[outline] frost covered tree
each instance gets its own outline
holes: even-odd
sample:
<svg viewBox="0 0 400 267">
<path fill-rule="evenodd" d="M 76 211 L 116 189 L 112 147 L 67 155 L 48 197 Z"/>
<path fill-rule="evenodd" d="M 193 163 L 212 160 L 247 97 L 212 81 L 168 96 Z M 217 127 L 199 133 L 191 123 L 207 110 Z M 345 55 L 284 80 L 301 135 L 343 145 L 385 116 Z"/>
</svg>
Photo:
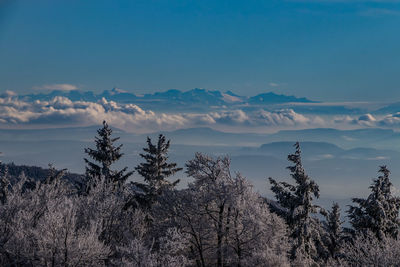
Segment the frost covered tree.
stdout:
<svg viewBox="0 0 400 267">
<path fill-rule="evenodd" d="M 189 258 L 196 262 L 196 266 L 206 266 L 207 262 L 207 256 L 212 247 L 209 241 L 213 238 L 212 233 L 209 228 L 209 223 L 204 213 L 199 213 L 200 206 L 200 202 L 195 199 L 195 192 L 191 190 L 186 189 L 184 190 L 167 190 L 159 197 L 159 201 L 152 208 L 155 219 L 153 225 L 156 232 L 162 232 L 171 227 L 176 226 L 185 234 L 189 236 L 188 252 Z"/>
<path fill-rule="evenodd" d="M 107 183 L 111 183 L 115 186 L 120 186 L 125 183 L 128 177 L 132 175 L 133 172 L 127 172 L 127 166 L 121 170 L 112 170 L 111 165 L 120 159 L 124 155 L 121 152 L 122 145 L 116 146 L 113 144 L 120 138 L 111 138 L 112 130 L 104 120 L 103 122 L 103 127 L 97 130 L 98 136 L 95 137 L 95 141 L 96 149 L 88 148 L 85 149 L 85 153 L 92 159 L 96 162 L 93 162 L 88 159 L 84 159 L 87 165 L 86 168 L 86 175 L 88 190 L 92 187 L 97 183 L 99 179 L 104 178 Z"/>
<path fill-rule="evenodd" d="M 302 164 L 300 145 L 297 141 L 294 146 L 296 150 L 294 154 L 288 155 L 288 160 L 294 164 L 294 165 L 287 167 L 291 171 L 291 176 L 295 181 L 294 185 L 284 182 L 278 182 L 270 177 L 271 189 L 274 193 L 280 207 L 274 210 L 285 219 L 291 232 L 290 236 L 293 240 L 293 245 L 291 251 L 291 258 L 293 259 L 300 255 L 306 258 L 311 258 L 316 257 L 316 248 L 314 242 L 314 236 L 318 235 L 315 229 L 315 224 L 319 224 L 311 215 L 317 212 L 318 206 L 314 205 L 313 202 L 314 197 L 319 198 L 319 187 L 306 173 Z"/>
<path fill-rule="evenodd" d="M 229 168 L 230 162 L 228 158 L 218 158 L 215 160 L 207 156 L 197 153 L 194 159 L 189 161 L 186 165 L 187 169 L 186 173 L 195 180 L 192 186 L 193 190 L 198 194 L 194 195 L 198 202 L 199 208 L 198 213 L 206 213 L 206 222 L 212 227 L 207 229 L 211 235 L 209 240 L 205 240 L 212 249 L 212 253 L 206 257 L 213 262 L 217 266 L 221 266 L 225 265 L 224 244 L 224 236 L 226 235 L 228 218 L 230 215 L 232 203 L 231 202 L 231 196 L 230 183 L 232 179 Z"/>
<path fill-rule="evenodd" d="M 81 225 L 89 225 L 92 220 L 100 223 L 99 228 L 99 239 L 111 248 L 113 256 L 117 253 L 116 247 L 128 244 L 130 238 L 134 236 L 133 230 L 136 229 L 134 225 L 135 223 L 139 225 L 137 221 L 133 219 L 135 215 L 134 211 L 130 209 L 124 209 L 127 200 L 130 196 L 125 187 L 123 186 L 115 188 L 113 184 L 107 183 L 105 179 L 100 179 L 96 186 L 92 188 L 87 195 L 81 196 L 78 205 L 79 219 L 78 223 Z"/>
<path fill-rule="evenodd" d="M 77 203 L 78 199 L 74 193 L 72 187 L 59 178 L 54 180 L 50 183 L 37 182 L 33 188 L 26 188 L 27 177 L 21 176 L 18 182 L 12 186 L 5 204 L 0 206 L 0 227 L 1 231 L 0 246 L 0 266 L 102 266 L 109 254 L 109 248 L 98 239 L 97 223 L 93 221 L 85 225 L 78 225 Z"/>
<path fill-rule="evenodd" d="M 160 194 L 160 192 L 166 188 L 173 187 L 180 181 L 178 180 L 172 182 L 168 181 L 167 178 L 182 170 L 182 168 L 178 168 L 176 163 L 168 163 L 168 151 L 170 147 L 170 140 L 167 141 L 164 135 L 160 134 L 158 138 L 157 144 L 153 144 L 150 137 L 147 137 L 147 147 L 143 148 L 144 153 L 139 154 L 145 161 L 144 163 L 140 163 L 135 169 L 144 179 L 144 180 L 148 185 L 148 187 L 143 187 L 152 198 Z"/>
<path fill-rule="evenodd" d="M 99 236 L 99 240 L 110 248 L 110 254 L 107 263 L 115 266 L 178 266 L 178 262 L 183 263 L 186 261 L 185 254 L 177 252 L 177 248 L 185 243 L 183 238 L 179 239 L 169 235 L 168 229 L 164 232 L 158 232 L 153 235 L 152 226 L 147 219 L 149 217 L 148 210 L 138 209 L 125 209 L 125 205 L 130 196 L 130 192 L 124 187 L 114 189 L 112 185 L 101 180 L 87 195 L 81 196 L 80 207 L 81 212 L 79 218 L 81 224 L 86 225 L 92 221 L 99 222 L 98 228 Z M 170 248 L 164 249 L 166 245 Z"/>
<path fill-rule="evenodd" d="M 239 174 L 232 176 L 230 170 L 230 160 L 226 157 L 213 158 L 196 152 L 195 158 L 187 162 L 187 174 L 195 180 L 184 190 L 168 190 L 162 195 L 160 200 L 154 208 L 154 212 L 162 217 L 154 221 L 158 224 L 166 224 L 164 228 L 174 225 L 184 234 L 188 236 L 188 256 L 199 266 L 285 266 L 287 249 L 286 230 L 285 222 L 277 216 L 270 213 L 267 205 L 261 197 L 253 191 L 251 186 L 246 179 Z"/>
<path fill-rule="evenodd" d="M 258 193 L 254 192 L 252 186 L 247 179 L 238 174 L 233 178 L 231 217 L 228 223 L 227 235 L 228 255 L 227 265 L 242 266 L 288 266 L 287 253 L 289 246 L 287 239 L 287 227 L 283 220 L 276 215 L 270 212 L 268 205 Z"/>
<path fill-rule="evenodd" d="M 343 250 L 343 259 L 342 266 L 372 266 L 377 267 L 400 266 L 400 239 L 396 239 L 383 236 L 381 239 L 377 238 L 376 234 L 367 230 L 367 231 L 356 236 L 352 241 L 345 244 Z M 335 267 L 339 265 L 331 265 Z"/>
<path fill-rule="evenodd" d="M 49 184 L 56 180 L 58 180 L 64 177 L 65 173 L 66 173 L 67 169 L 58 170 L 51 164 L 49 164 L 49 172 L 45 180 L 44 181 L 45 184 Z"/>
<path fill-rule="evenodd" d="M 151 245 L 146 245 L 142 239 L 136 237 L 132 239 L 128 245 L 119 249 L 122 256 L 121 263 L 122 266 L 144 267 L 160 267 L 158 266 L 172 267 L 191 266 L 188 259 L 186 257 L 181 251 L 185 251 L 186 241 L 186 237 L 174 228 L 171 228 L 166 231 L 165 236 L 162 235 L 157 238 L 158 249 L 154 249 L 154 243 Z"/>
<path fill-rule="evenodd" d="M 45 213 L 39 222 L 40 226 L 32 229 L 32 234 L 36 240 L 37 249 L 35 253 L 38 258 L 38 264 L 46 266 L 85 266 L 94 264 L 98 266 L 104 265 L 110 254 L 110 249 L 99 240 L 99 226 L 100 222 L 93 221 L 83 228 L 78 228 L 77 205 L 73 202 L 77 200 L 73 198 L 66 198 L 58 203 L 55 201 L 50 202 Z"/>
<path fill-rule="evenodd" d="M 396 238 L 399 232 L 400 222 L 398 218 L 400 206 L 400 198 L 393 196 L 391 192 L 392 184 L 389 178 L 390 172 L 386 166 L 381 166 L 378 172 L 382 174 L 376 179 L 374 179 L 372 185 L 370 186 L 371 192 L 367 199 L 357 198 L 353 198 L 352 200 L 356 205 L 349 208 L 348 212 L 351 224 L 356 231 L 362 232 L 369 231 L 375 234 L 380 240 L 385 236 Z"/>
</svg>

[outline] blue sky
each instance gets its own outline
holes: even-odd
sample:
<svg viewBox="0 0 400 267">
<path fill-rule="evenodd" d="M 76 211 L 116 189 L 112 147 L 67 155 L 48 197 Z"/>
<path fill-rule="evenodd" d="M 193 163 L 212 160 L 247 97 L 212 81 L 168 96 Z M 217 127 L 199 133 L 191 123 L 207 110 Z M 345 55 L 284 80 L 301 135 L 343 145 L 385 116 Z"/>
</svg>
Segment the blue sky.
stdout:
<svg viewBox="0 0 400 267">
<path fill-rule="evenodd" d="M 301 96 L 324 101 L 400 101 L 400 34 L 400 1 L 390 0 L 364 1 L 360 0 L 234 1 L 193 1 L 187 0 L 177 1 L 59 0 L 0 1 L 0 90 L 11 90 L 22 93 L 51 84 L 72 84 L 83 90 L 101 91 L 115 87 L 138 93 L 151 92 L 173 88 L 184 90 L 195 88 L 230 90 L 243 95 L 252 95 L 267 91 Z"/>
</svg>

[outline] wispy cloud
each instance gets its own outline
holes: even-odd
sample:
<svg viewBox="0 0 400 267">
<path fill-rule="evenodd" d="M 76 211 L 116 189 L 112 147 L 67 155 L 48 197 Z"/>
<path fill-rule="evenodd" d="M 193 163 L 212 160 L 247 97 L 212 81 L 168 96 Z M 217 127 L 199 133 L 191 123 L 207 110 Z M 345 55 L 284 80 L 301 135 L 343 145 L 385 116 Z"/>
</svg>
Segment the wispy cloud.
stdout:
<svg viewBox="0 0 400 267">
<path fill-rule="evenodd" d="M 274 87 L 278 87 L 279 85 L 279 84 L 274 82 L 270 82 L 269 85 L 269 86 Z"/>
<path fill-rule="evenodd" d="M 15 92 L 10 90 L 6 90 L 4 93 L 0 94 L 0 97 L 4 98 L 8 97 L 12 97 L 17 96 L 17 92 L 16 94 Z"/>
<path fill-rule="evenodd" d="M 392 16 L 400 16 L 400 0 L 285 0 L 291 2 L 296 2 L 304 4 L 298 9 L 298 12 L 311 15 L 320 16 L 335 16 L 347 14 L 348 15 L 352 15 L 364 17 L 377 18 Z M 341 7 L 341 12 L 338 12 L 331 8 L 335 6 Z M 316 5 L 323 6 L 325 8 L 315 8 Z"/>
<path fill-rule="evenodd" d="M 359 3 L 389 3 L 387 4 L 394 3 L 400 3 L 400 0 L 286 0 L 286 2 L 294 2 L 313 3 L 321 3 L 319 4 L 328 3 L 342 3 L 346 4 Z"/>
<path fill-rule="evenodd" d="M 78 86 L 71 84 L 63 83 L 59 83 L 61 84 L 48 84 L 40 86 L 35 87 L 32 89 L 39 90 L 55 90 L 68 91 L 77 90 L 78 88 Z"/>
<path fill-rule="evenodd" d="M 396 9 L 382 8 L 366 8 L 368 9 L 361 10 L 359 13 L 359 15 L 369 17 L 374 17 L 391 16 L 400 16 L 400 10 Z"/>
</svg>

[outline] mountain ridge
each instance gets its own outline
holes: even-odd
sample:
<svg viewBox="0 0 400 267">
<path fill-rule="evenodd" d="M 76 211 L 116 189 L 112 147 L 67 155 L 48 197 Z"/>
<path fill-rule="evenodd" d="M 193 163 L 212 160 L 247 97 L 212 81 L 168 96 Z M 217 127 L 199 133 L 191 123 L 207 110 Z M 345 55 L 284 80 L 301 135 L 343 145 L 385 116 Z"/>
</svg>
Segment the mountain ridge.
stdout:
<svg viewBox="0 0 400 267">
<path fill-rule="evenodd" d="M 111 101 L 115 101 L 123 103 L 130 102 L 144 102 L 155 101 L 162 102 L 168 101 L 174 103 L 178 103 L 182 105 L 204 104 L 213 105 L 223 105 L 246 104 L 259 105 L 278 104 L 295 102 L 298 103 L 315 103 L 317 102 L 304 97 L 299 98 L 299 97 L 281 94 L 277 94 L 273 92 L 267 92 L 248 97 L 236 94 L 231 91 L 222 92 L 218 90 L 211 90 L 196 88 L 190 90 L 184 91 L 173 89 L 158 92 L 143 94 L 136 94 L 121 90 L 117 88 L 114 88 L 110 90 L 105 90 L 101 93 L 97 94 L 92 91 L 73 90 L 69 91 L 53 90 L 49 92 L 23 95 L 20 97 L 32 100 L 37 100 L 48 101 L 57 96 L 66 97 L 73 101 L 98 101 L 104 98 Z"/>
</svg>

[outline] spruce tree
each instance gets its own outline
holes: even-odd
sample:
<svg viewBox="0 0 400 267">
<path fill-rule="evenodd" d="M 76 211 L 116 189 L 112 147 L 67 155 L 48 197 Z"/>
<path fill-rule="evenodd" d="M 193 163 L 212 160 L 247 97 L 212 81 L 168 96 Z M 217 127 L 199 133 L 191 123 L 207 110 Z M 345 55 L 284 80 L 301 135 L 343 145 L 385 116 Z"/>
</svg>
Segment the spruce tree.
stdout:
<svg viewBox="0 0 400 267">
<path fill-rule="evenodd" d="M 381 239 L 385 237 L 391 237 L 396 238 L 399 231 L 400 222 L 398 218 L 400 207 L 400 198 L 393 196 L 391 192 L 392 183 L 391 183 L 389 178 L 390 172 L 386 166 L 381 166 L 378 172 L 382 174 L 376 179 L 374 179 L 372 185 L 370 186 L 371 192 L 367 199 L 357 198 L 353 198 L 352 200 L 356 205 L 349 208 L 348 212 L 351 224 L 356 231 L 365 232 L 369 230 L 377 236 L 377 238 Z"/>
<path fill-rule="evenodd" d="M 166 179 L 173 175 L 177 172 L 182 170 L 182 168 L 178 168 L 176 163 L 168 163 L 168 150 L 170 146 L 170 140 L 167 141 L 164 135 L 160 134 L 158 138 L 157 144 L 153 144 L 150 137 L 147 137 L 147 147 L 142 150 L 146 153 L 141 153 L 140 156 L 146 161 L 143 163 L 141 163 L 134 169 L 142 176 L 149 187 L 150 194 L 152 195 L 159 194 L 164 188 L 176 186 L 175 185 L 180 182 L 177 180 L 171 183 Z"/>
<path fill-rule="evenodd" d="M 8 191 L 11 184 L 10 183 L 7 165 L 4 165 L 0 162 L 0 166 L 3 165 L 3 171 L 2 171 L 0 179 L 0 203 L 3 204 L 6 202 L 7 198 Z"/>
<path fill-rule="evenodd" d="M 273 209 L 275 211 L 285 219 L 291 232 L 290 235 L 294 242 L 291 252 L 291 258 L 304 257 L 311 259 L 316 255 L 316 249 L 313 240 L 315 220 L 311 216 L 312 213 L 316 213 L 318 207 L 312 203 L 314 197 L 319 198 L 319 187 L 306 173 L 302 164 L 300 145 L 297 141 L 294 146 L 296 150 L 294 154 L 288 155 L 288 160 L 294 164 L 294 165 L 287 167 L 291 171 L 291 176 L 295 181 L 294 185 L 284 182 L 278 182 L 270 177 L 271 189 L 274 193 L 280 207 Z"/>
<path fill-rule="evenodd" d="M 98 135 L 95 138 L 96 149 L 88 148 L 85 149 L 85 153 L 96 162 L 89 161 L 89 160 L 85 158 L 86 165 L 86 175 L 88 190 L 97 183 L 101 178 L 107 183 L 111 183 L 118 187 L 124 184 L 128 177 L 132 175 L 133 172 L 127 172 L 127 166 L 121 170 L 112 170 L 111 165 L 119 160 L 124 155 L 121 152 L 122 144 L 116 147 L 114 144 L 120 137 L 112 138 L 112 130 L 104 120 L 103 123 L 103 127 L 97 131 Z"/>
<path fill-rule="evenodd" d="M 333 203 L 331 210 L 326 212 L 321 212 L 324 216 L 326 220 L 323 225 L 327 235 L 324 243 L 328 251 L 330 258 L 337 259 L 341 250 L 344 239 L 344 234 L 342 226 L 343 222 L 340 218 L 340 208 L 338 203 Z"/>
</svg>

